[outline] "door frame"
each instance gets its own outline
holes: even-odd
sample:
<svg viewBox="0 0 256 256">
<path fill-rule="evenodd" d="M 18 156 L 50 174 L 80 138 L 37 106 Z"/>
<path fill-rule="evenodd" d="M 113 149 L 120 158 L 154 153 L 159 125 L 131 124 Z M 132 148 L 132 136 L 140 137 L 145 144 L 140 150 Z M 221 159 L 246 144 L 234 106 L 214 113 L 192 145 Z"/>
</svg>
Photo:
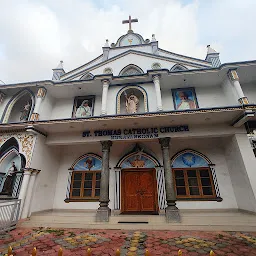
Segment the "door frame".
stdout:
<svg viewBox="0 0 256 256">
<path fill-rule="evenodd" d="M 156 211 L 151 213 L 159 213 L 158 197 L 157 180 L 156 173 L 156 169 L 154 168 L 128 168 L 124 169 L 121 169 L 121 196 L 120 194 L 121 206 L 120 213 L 128 213 L 130 212 L 125 212 L 124 205 L 125 205 L 124 202 L 125 199 L 124 194 L 124 174 L 125 172 L 129 172 L 133 171 L 134 172 L 152 171 L 153 177 L 153 190 L 155 191 L 154 196 L 154 198 L 156 206 Z M 136 213 L 135 211 L 134 213 Z"/>
</svg>

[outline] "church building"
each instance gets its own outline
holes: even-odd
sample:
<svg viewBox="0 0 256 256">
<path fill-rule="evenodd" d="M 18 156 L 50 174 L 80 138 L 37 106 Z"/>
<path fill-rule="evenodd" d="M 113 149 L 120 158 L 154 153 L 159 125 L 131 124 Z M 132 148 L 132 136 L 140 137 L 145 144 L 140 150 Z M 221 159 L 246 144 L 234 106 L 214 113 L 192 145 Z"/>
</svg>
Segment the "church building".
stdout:
<svg viewBox="0 0 256 256">
<path fill-rule="evenodd" d="M 0 200 L 21 199 L 20 218 L 25 219 L 37 214 L 52 211 L 77 211 L 82 210 L 90 212 L 94 223 L 110 222 L 114 216 L 133 215 L 154 215 L 169 223 L 174 222 L 178 225 L 183 221 L 181 211 L 186 210 L 202 211 L 224 211 L 232 210 L 256 213 L 256 161 L 254 153 L 256 146 L 256 60 L 222 64 L 218 53 L 208 44 L 205 59 L 201 59 L 185 56 L 162 49 L 154 33 L 151 39 L 146 39 L 132 30 L 132 23 L 139 21 L 130 17 L 123 22 L 129 25 L 129 31 L 111 44 L 107 39 L 100 55 L 76 69 L 66 72 L 61 61 L 53 71 L 52 80 L 0 85 Z"/>
</svg>

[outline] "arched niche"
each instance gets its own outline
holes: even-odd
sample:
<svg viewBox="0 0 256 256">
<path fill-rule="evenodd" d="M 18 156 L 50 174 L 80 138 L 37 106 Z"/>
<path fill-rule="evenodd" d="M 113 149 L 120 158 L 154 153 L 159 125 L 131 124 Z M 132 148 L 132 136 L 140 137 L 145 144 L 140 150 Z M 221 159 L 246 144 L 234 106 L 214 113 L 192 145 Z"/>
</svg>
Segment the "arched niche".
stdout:
<svg viewBox="0 0 256 256">
<path fill-rule="evenodd" d="M 173 66 L 170 71 L 183 71 L 188 69 L 184 66 L 180 64 L 177 64 Z"/>
<path fill-rule="evenodd" d="M 22 155 L 19 151 L 19 145 L 16 139 L 12 137 L 1 146 L 0 151 L 0 192 L 2 192 L 5 180 L 5 174 L 11 167 L 13 162 L 14 162 L 17 169 L 19 171 L 26 166 L 26 159 L 23 154 Z M 15 178 L 19 181 L 21 177 L 20 176 Z"/>
<path fill-rule="evenodd" d="M 128 76 L 142 74 L 144 73 L 142 69 L 136 65 L 132 64 L 129 64 L 120 71 L 119 76 Z"/>
<path fill-rule="evenodd" d="M 132 95 L 134 95 L 136 96 L 138 100 L 137 109 L 137 113 L 143 113 L 148 112 L 148 99 L 146 91 L 141 87 L 139 86 L 126 86 L 119 90 L 119 91 L 117 95 L 117 99 L 116 106 L 117 106 L 116 113 L 119 114 L 131 114 L 127 112 L 126 105 L 126 100 L 127 102 L 126 95 L 128 98 Z"/>
<path fill-rule="evenodd" d="M 208 166 L 213 164 L 212 163 L 209 158 L 199 152 L 190 149 L 186 149 L 177 153 L 171 160 L 171 164 L 172 168 L 185 168 L 204 167 L 210 167 Z"/>
<path fill-rule="evenodd" d="M 92 153 L 88 153 L 88 154 L 83 155 L 76 159 L 74 163 L 72 165 L 70 169 L 73 170 L 88 171 L 101 170 L 102 168 L 102 161 L 101 157 L 97 155 Z"/>
<path fill-rule="evenodd" d="M 30 90 L 26 89 L 19 92 L 11 98 L 7 105 L 6 106 L 2 119 L 2 123 L 11 123 L 27 121 L 29 120 L 34 108 L 35 103 L 35 99 L 34 95 Z M 27 110 L 25 115 L 22 116 L 24 117 L 21 121 L 22 112 L 24 109 L 26 105 Z"/>
</svg>

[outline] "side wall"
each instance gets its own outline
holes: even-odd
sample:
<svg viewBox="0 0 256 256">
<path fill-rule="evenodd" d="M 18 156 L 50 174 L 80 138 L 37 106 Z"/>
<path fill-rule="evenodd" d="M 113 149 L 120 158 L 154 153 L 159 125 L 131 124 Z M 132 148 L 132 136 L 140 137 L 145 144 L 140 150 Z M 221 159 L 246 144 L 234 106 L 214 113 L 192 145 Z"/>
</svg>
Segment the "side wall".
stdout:
<svg viewBox="0 0 256 256">
<path fill-rule="evenodd" d="M 256 160 L 255 158 L 247 137 L 246 134 L 237 134 L 229 138 L 224 141 L 226 146 L 225 151 L 225 155 L 226 157 L 230 175 L 234 190 L 238 206 L 241 209 L 251 211 L 256 211 L 256 179 L 255 172 Z"/>
<path fill-rule="evenodd" d="M 32 157 L 31 168 L 42 170 L 37 176 L 34 188 L 32 203 L 30 208 L 32 213 L 34 212 L 41 211 L 53 208 L 53 203 L 55 192 L 55 188 L 57 179 L 59 162 L 59 153 L 57 148 L 47 146 L 45 143 L 45 137 L 41 135 L 38 135 L 34 149 L 33 155 Z"/>
</svg>

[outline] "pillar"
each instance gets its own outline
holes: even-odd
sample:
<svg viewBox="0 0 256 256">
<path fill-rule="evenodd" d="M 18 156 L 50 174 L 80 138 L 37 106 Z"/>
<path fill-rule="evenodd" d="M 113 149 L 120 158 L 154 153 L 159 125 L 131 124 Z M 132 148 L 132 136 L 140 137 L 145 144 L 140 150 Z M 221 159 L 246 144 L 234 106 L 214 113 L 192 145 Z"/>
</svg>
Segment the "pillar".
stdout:
<svg viewBox="0 0 256 256">
<path fill-rule="evenodd" d="M 239 81 L 239 77 L 236 70 L 229 70 L 228 73 L 229 78 L 237 93 L 238 97 L 238 102 L 241 104 L 249 104 L 248 98 L 245 96 L 242 89 Z"/>
<path fill-rule="evenodd" d="M 29 217 L 29 213 L 32 199 L 34 185 L 35 183 L 36 177 L 39 172 L 38 170 L 33 170 L 35 169 L 31 170 L 31 175 L 28 186 L 27 193 L 23 207 L 23 209 L 21 215 L 21 219 L 23 219 Z"/>
<path fill-rule="evenodd" d="M 179 210 L 176 206 L 176 196 L 175 192 L 174 187 L 173 177 L 171 167 L 169 150 L 170 138 L 168 137 L 164 138 L 160 138 L 159 141 L 161 145 L 163 160 L 164 169 L 165 183 L 166 196 L 167 206 L 165 209 L 165 214 L 167 223 L 168 222 L 180 222 L 180 217 Z"/>
<path fill-rule="evenodd" d="M 161 89 L 160 88 L 160 77 L 159 75 L 155 75 L 154 77 L 153 75 L 153 81 L 155 88 L 156 97 L 157 103 L 157 111 L 161 111 L 163 110 L 162 105 Z"/>
<path fill-rule="evenodd" d="M 96 221 L 99 222 L 108 222 L 109 220 L 110 213 L 110 209 L 108 205 L 109 203 L 109 159 L 110 147 L 112 146 L 112 142 L 110 141 L 103 141 L 102 143 L 101 141 L 102 147 L 102 169 L 101 174 L 100 193 L 100 197 L 99 202 L 100 200 L 100 206 L 97 211 L 96 216 Z"/>
<path fill-rule="evenodd" d="M 36 100 L 34 110 L 32 114 L 30 119 L 31 121 L 35 121 L 39 120 L 39 112 L 42 101 L 45 97 L 46 93 L 46 89 L 41 87 L 42 88 L 39 88 L 36 96 Z"/>
<path fill-rule="evenodd" d="M 20 215 L 22 212 L 25 201 L 27 193 L 28 186 L 31 174 L 31 173 L 30 169 L 25 169 L 24 171 L 23 178 L 20 191 L 19 195 L 19 199 L 21 199 Z"/>
<path fill-rule="evenodd" d="M 102 91 L 102 102 L 101 115 L 106 115 L 107 113 L 107 99 L 109 84 L 110 84 L 109 80 L 103 80 L 102 83 L 103 88 Z"/>
</svg>

